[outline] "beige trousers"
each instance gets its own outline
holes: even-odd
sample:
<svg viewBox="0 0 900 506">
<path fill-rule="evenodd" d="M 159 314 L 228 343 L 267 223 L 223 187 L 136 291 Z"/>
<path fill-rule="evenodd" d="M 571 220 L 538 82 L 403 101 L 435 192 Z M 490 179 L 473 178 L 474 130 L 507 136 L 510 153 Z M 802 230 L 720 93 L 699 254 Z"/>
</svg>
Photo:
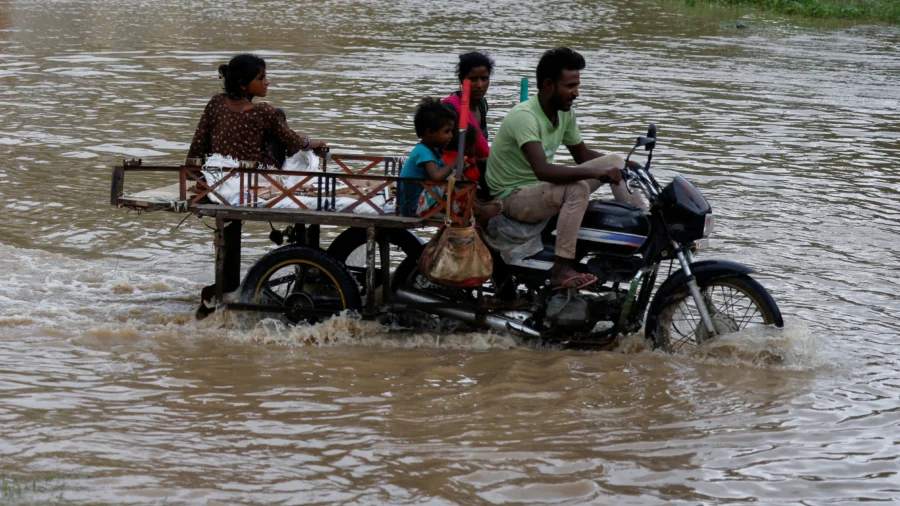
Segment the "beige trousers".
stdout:
<svg viewBox="0 0 900 506">
<path fill-rule="evenodd" d="M 590 194 L 602 185 L 599 180 L 592 179 L 566 184 L 542 183 L 515 191 L 505 199 L 503 205 L 504 213 L 512 219 L 528 223 L 536 223 L 558 214 L 557 235 L 555 253 L 559 257 L 574 259 L 575 255 L 578 230 L 589 202 Z M 630 194 L 625 186 L 624 182 L 610 186 L 616 201 L 630 203 L 646 210 L 646 205 L 638 192 Z M 610 154 L 579 164 L 579 168 L 624 168 L 624 158 Z"/>
</svg>

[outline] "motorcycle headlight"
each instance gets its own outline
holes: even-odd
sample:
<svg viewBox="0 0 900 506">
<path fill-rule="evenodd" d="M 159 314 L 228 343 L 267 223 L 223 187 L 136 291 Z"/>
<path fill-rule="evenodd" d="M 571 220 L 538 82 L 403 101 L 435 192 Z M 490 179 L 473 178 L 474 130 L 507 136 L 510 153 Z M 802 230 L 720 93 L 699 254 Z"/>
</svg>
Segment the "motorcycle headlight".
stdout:
<svg viewBox="0 0 900 506">
<path fill-rule="evenodd" d="M 710 213 L 705 216 L 705 220 L 703 230 L 702 237 L 706 238 L 710 236 L 714 231 L 715 224 L 715 220 L 714 215 Z"/>
</svg>

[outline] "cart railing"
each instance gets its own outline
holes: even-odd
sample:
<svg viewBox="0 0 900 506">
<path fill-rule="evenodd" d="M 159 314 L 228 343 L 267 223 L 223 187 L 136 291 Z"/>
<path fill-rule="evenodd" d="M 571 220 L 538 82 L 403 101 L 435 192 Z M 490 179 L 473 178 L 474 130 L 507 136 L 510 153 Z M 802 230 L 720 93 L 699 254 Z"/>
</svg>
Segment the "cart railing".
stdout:
<svg viewBox="0 0 900 506">
<path fill-rule="evenodd" d="M 360 206 L 369 206 L 377 216 L 399 215 L 401 208 L 402 195 L 397 191 L 399 182 L 418 185 L 438 203 L 422 215 L 421 219 L 435 221 L 447 217 L 455 224 L 467 224 L 472 216 L 472 204 L 477 187 L 475 182 L 463 181 L 455 183 L 453 199 L 461 205 L 448 207 L 446 198 L 439 195 L 437 189 L 441 189 L 446 193 L 447 181 L 434 181 L 397 177 L 405 159 L 395 156 L 379 156 L 330 153 L 322 163 L 322 171 L 292 171 L 262 168 L 255 162 L 240 162 L 238 167 L 223 169 L 203 168 L 203 159 L 187 159 L 182 166 L 163 166 L 143 165 L 141 159 L 126 159 L 121 166 L 114 167 L 112 177 L 111 204 L 129 207 L 129 201 L 124 198 L 125 171 L 160 172 L 178 172 L 178 204 L 167 209 L 197 212 L 197 206 L 210 202 L 210 197 L 214 196 L 222 202 L 229 202 L 220 192 L 223 184 L 230 180 L 238 180 L 239 192 L 238 204 L 231 206 L 245 211 L 270 209 L 287 199 L 303 211 L 324 211 L 338 213 L 354 213 Z M 394 201 L 394 213 L 388 213 L 372 200 L 378 196 L 383 196 L 385 202 Z M 342 192 L 341 196 L 353 198 L 357 201 L 339 210 L 337 205 L 338 191 Z M 288 186 L 275 176 L 298 176 L 300 181 Z M 203 170 L 219 172 L 218 179 L 210 184 L 203 175 Z M 264 200 L 258 195 L 262 184 L 268 186 L 269 194 Z M 315 205 L 303 201 L 300 197 L 315 197 Z M 327 171 L 329 162 L 341 170 Z M 379 166 L 383 167 L 383 174 L 374 174 Z"/>
</svg>

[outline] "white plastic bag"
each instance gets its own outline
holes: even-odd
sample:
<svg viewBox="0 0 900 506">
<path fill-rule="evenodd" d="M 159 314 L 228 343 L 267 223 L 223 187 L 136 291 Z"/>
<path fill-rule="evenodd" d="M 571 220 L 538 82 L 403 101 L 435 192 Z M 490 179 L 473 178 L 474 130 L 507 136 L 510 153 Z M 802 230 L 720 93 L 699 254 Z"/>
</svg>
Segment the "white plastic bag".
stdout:
<svg viewBox="0 0 900 506">
<path fill-rule="evenodd" d="M 285 160 L 282 170 L 295 171 L 320 171 L 319 158 L 314 154 L 312 150 L 307 151 L 298 151 L 296 154 Z"/>
</svg>

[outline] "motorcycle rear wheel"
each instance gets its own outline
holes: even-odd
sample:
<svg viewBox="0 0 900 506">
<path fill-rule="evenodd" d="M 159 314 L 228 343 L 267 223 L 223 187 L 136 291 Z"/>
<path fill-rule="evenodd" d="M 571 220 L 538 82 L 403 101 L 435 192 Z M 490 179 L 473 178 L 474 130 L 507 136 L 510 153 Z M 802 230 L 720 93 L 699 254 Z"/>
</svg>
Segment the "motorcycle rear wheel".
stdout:
<svg viewBox="0 0 900 506">
<path fill-rule="evenodd" d="M 448 301 L 455 301 L 461 304 L 475 304 L 474 290 L 463 288 L 453 288 L 440 286 L 430 281 L 419 271 L 417 263 L 418 257 L 407 257 L 399 265 L 392 275 L 391 284 L 391 291 L 395 292 L 402 287 L 410 288 L 426 292 Z M 394 315 L 399 318 L 398 323 L 402 326 L 407 326 L 424 330 L 442 333 L 451 333 L 456 331 L 475 330 L 463 322 L 452 318 L 415 310 L 408 310 L 402 314 Z"/>
<path fill-rule="evenodd" d="M 776 315 L 780 313 L 772 298 L 761 284 L 745 274 L 716 279 L 701 287 L 717 335 L 741 331 L 753 326 L 776 324 Z M 650 332 L 649 338 L 653 347 L 673 352 L 690 352 L 716 336 L 710 337 L 700 317 L 699 310 L 685 285 L 660 312 L 657 328 Z"/>
<path fill-rule="evenodd" d="M 354 227 L 347 229 L 338 236 L 327 249 L 327 254 L 331 257 L 345 265 L 360 287 L 360 293 L 366 295 L 366 275 L 367 261 L 366 257 L 367 239 L 367 232 L 365 228 Z M 392 249 L 397 248 L 403 256 L 398 255 L 392 251 L 392 260 L 408 258 L 417 259 L 421 253 L 423 246 L 417 237 L 408 230 L 397 229 L 395 230 L 382 230 L 378 234 L 389 234 L 388 238 Z M 380 249 L 376 247 L 375 288 L 380 288 L 382 279 Z"/>
</svg>

